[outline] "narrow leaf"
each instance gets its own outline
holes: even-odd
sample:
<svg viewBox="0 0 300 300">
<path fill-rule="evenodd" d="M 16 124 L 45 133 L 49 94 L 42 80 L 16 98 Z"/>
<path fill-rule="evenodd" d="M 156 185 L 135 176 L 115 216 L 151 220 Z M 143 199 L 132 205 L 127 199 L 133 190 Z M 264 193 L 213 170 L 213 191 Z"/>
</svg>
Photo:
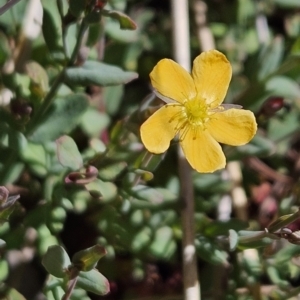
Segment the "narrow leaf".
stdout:
<svg viewBox="0 0 300 300">
<path fill-rule="evenodd" d="M 73 67 L 67 69 L 65 75 L 65 79 L 69 84 L 85 86 L 88 85 L 96 85 L 103 86 L 118 85 L 130 82 L 138 77 L 138 74 L 134 72 L 125 71 L 118 67 L 95 61 L 87 61 L 80 67 Z"/>
<path fill-rule="evenodd" d="M 112 10 L 108 11 L 109 10 L 103 10 L 103 12 L 102 12 L 104 16 L 109 17 L 118 21 L 120 25 L 120 28 L 123 29 L 133 30 L 137 29 L 137 25 L 130 17 L 123 13 L 119 11 Z"/>
<path fill-rule="evenodd" d="M 109 284 L 108 280 L 100 273 L 96 270 L 94 269 L 87 272 L 80 272 L 76 286 L 93 293 L 99 295 L 105 295 L 110 291 Z"/>
</svg>

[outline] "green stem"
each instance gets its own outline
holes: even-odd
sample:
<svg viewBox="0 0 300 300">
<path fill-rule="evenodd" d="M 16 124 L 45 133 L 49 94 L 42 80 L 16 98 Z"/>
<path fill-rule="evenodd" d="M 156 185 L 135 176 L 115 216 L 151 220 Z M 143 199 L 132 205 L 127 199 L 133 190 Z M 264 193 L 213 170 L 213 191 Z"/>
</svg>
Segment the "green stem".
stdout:
<svg viewBox="0 0 300 300">
<path fill-rule="evenodd" d="M 64 53 L 66 57 L 69 57 L 69 48 L 68 46 L 66 34 L 67 30 L 67 26 L 65 26 L 64 22 L 63 5 L 62 0 L 58 0 L 56 1 L 57 5 L 61 20 L 62 32 L 62 37 L 63 47 Z"/>
<path fill-rule="evenodd" d="M 39 124 L 42 119 L 42 118 L 47 111 L 51 105 L 58 89 L 63 82 L 64 75 L 65 71 L 65 69 L 64 68 L 56 78 L 50 90 L 44 99 L 42 104 L 36 112 L 30 122 L 27 128 L 26 132 L 26 136 L 30 135 L 35 129 Z"/>
<path fill-rule="evenodd" d="M 65 294 L 62 298 L 62 300 L 69 300 L 76 285 L 78 278 L 79 273 L 78 271 L 76 276 L 72 276 L 72 277 L 69 282 L 68 287 L 68 289 Z"/>
<path fill-rule="evenodd" d="M 70 59 L 69 66 L 72 66 L 76 62 L 77 56 L 79 52 L 84 34 L 88 27 L 88 25 L 85 19 L 83 19 L 80 26 L 78 36 L 77 41 Z"/>
<path fill-rule="evenodd" d="M 63 5 L 62 0 L 57 0 L 56 2 L 58 9 L 61 19 L 63 19 Z"/>
<path fill-rule="evenodd" d="M 55 80 L 49 92 L 46 96 L 42 104 L 35 114 L 34 115 L 29 125 L 28 126 L 26 133 L 27 136 L 33 132 L 36 127 L 37 127 L 47 111 L 53 102 L 55 96 L 57 91 L 64 80 L 65 71 L 67 67 L 66 65 L 61 72 L 59 74 Z M 88 28 L 88 24 L 86 22 L 84 18 L 81 23 L 80 27 L 76 44 L 72 53 L 71 58 L 68 64 L 68 67 L 73 66 L 76 60 L 82 41 L 82 39 L 87 28 Z"/>
<path fill-rule="evenodd" d="M 74 65 L 82 42 L 82 39 L 87 28 L 88 28 L 88 24 L 86 22 L 83 18 L 79 31 L 77 41 L 75 46 L 70 60 L 67 66 L 65 66 L 56 78 L 50 89 L 48 93 L 44 99 L 41 105 L 34 114 L 29 123 L 26 129 L 25 136 L 29 136 L 36 128 L 40 123 L 45 115 L 45 114 L 53 102 L 58 89 L 64 81 L 64 77 L 66 68 Z M 0 183 L 4 184 L 7 180 L 10 169 L 17 159 L 18 155 L 16 152 L 12 151 L 8 158 L 6 159 L 6 163 L 0 171 Z"/>
<path fill-rule="evenodd" d="M 147 167 L 151 160 L 153 156 L 153 154 L 147 151 L 146 152 L 144 156 L 140 165 L 140 168 L 144 168 Z M 139 183 L 141 176 L 140 174 L 137 174 L 134 179 L 132 185 L 132 186 L 136 186 Z"/>
</svg>

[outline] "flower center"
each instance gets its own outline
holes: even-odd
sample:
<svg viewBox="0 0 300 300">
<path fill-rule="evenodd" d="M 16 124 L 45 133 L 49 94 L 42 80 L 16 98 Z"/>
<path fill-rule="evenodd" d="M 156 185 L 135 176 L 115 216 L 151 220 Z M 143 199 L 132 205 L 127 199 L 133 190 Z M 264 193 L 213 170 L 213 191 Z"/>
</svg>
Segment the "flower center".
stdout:
<svg viewBox="0 0 300 300">
<path fill-rule="evenodd" d="M 203 127 L 205 123 L 209 120 L 208 107 L 206 103 L 203 99 L 195 98 L 190 100 L 189 100 L 184 103 L 185 111 L 188 122 L 193 126 L 199 126 Z"/>
</svg>

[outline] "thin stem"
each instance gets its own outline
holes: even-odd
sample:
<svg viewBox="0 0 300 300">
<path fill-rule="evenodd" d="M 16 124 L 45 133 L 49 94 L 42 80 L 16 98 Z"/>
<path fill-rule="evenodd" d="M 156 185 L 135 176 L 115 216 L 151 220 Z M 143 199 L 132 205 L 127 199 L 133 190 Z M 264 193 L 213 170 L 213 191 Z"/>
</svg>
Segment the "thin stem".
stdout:
<svg viewBox="0 0 300 300">
<path fill-rule="evenodd" d="M 146 152 L 144 156 L 140 165 L 141 168 L 143 168 L 147 167 L 151 160 L 153 156 L 153 154 L 147 151 Z M 132 186 L 136 186 L 139 182 L 141 178 L 141 175 L 139 174 L 137 174 L 134 179 L 132 185 Z"/>
<path fill-rule="evenodd" d="M 195 244 L 194 211 L 194 199 L 192 175 L 192 171 L 182 152 L 181 147 L 178 148 L 179 166 L 179 176 L 181 192 L 181 209 L 182 231 L 183 236 L 182 239 L 183 271 L 184 295 L 184 300 L 200 300 L 200 284 L 198 279 L 197 260 Z M 189 29 L 188 0 L 171 0 L 173 37 L 173 48 L 175 60 L 187 70 L 190 71 L 190 50 Z"/>
<path fill-rule="evenodd" d="M 78 278 L 78 273 L 74 278 L 70 279 L 68 286 L 68 289 L 65 294 L 62 298 L 62 300 L 69 300 L 76 285 Z"/>
<path fill-rule="evenodd" d="M 196 300 L 200 299 L 200 286 L 198 278 L 197 261 L 196 249 L 194 242 L 195 238 L 194 217 L 194 195 L 192 183 L 192 176 L 191 169 L 186 159 L 181 155 L 179 157 L 179 175 L 181 190 L 181 220 L 183 236 L 182 239 L 183 270 L 184 298 L 186 300 Z"/>
<path fill-rule="evenodd" d="M 55 80 L 49 92 L 45 98 L 43 102 L 43 103 L 35 114 L 31 121 L 29 125 L 26 133 L 27 135 L 31 133 L 39 123 L 42 119 L 49 108 L 53 102 L 54 97 L 56 93 L 60 86 L 63 82 L 66 68 L 74 65 L 75 62 L 82 42 L 83 37 L 85 32 L 88 27 L 88 25 L 85 21 L 85 19 L 83 19 L 79 29 L 79 31 L 76 44 L 72 53 L 71 58 L 67 66 L 64 67 Z"/>
<path fill-rule="evenodd" d="M 13 6 L 17 4 L 17 3 L 21 1 L 22 0 L 11 0 L 5 4 L 1 7 L 0 8 L 0 15 L 2 15 L 3 14 Z"/>
<path fill-rule="evenodd" d="M 42 104 L 34 115 L 29 124 L 27 128 L 26 134 L 27 136 L 33 132 L 35 128 L 40 122 L 45 113 L 49 108 L 53 101 L 55 95 L 60 86 L 63 82 L 63 79 L 65 70 L 64 68 L 56 78 L 50 90 L 44 99 L 43 104 Z"/>
<path fill-rule="evenodd" d="M 56 1 L 57 5 L 61 20 L 62 28 L 62 38 L 64 53 L 66 57 L 69 57 L 69 49 L 67 41 L 66 32 L 67 32 L 67 28 L 64 23 L 63 5 L 62 0 L 58 0 Z"/>
<path fill-rule="evenodd" d="M 69 64 L 69 66 L 71 66 L 75 64 L 77 57 L 79 51 L 82 43 L 82 41 L 84 34 L 88 27 L 88 25 L 85 20 L 86 19 L 83 19 L 80 25 L 77 41 L 73 51 L 71 57 Z"/>
</svg>

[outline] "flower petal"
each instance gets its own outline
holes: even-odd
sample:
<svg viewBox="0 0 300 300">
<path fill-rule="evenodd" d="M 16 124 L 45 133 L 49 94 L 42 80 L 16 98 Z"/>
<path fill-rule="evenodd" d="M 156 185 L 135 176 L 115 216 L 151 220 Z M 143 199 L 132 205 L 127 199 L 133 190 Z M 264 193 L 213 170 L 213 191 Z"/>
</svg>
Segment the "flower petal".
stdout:
<svg viewBox="0 0 300 300">
<path fill-rule="evenodd" d="M 193 63 L 193 67 L 192 76 L 199 96 L 200 96 L 206 100 L 209 105 L 210 103 L 212 108 L 219 106 L 223 101 L 226 95 L 231 78 L 232 74 L 231 66 L 229 62 L 225 56 L 220 52 L 216 50 L 210 50 L 202 53 L 195 59 Z"/>
<path fill-rule="evenodd" d="M 234 109 L 230 109 L 220 113 L 215 113 L 207 124 L 207 129 L 214 139 L 221 143 L 236 146 L 243 145 L 247 143 L 252 139 L 256 132 L 257 126 L 254 114 L 250 110 Z"/>
<path fill-rule="evenodd" d="M 182 106 L 178 104 L 167 104 L 158 110 L 143 123 L 140 129 L 141 137 L 143 143 L 148 151 L 157 154 L 165 152 L 169 147 L 171 138 L 172 140 L 177 132 L 176 125 L 178 125 L 178 119 L 182 112 Z"/>
<path fill-rule="evenodd" d="M 225 167 L 226 160 L 221 147 L 210 135 L 206 130 L 204 131 L 199 128 L 196 132 L 192 130 L 188 130 L 181 144 L 184 153 L 188 161 L 193 168 L 199 172 L 206 173 L 210 173 Z"/>
<path fill-rule="evenodd" d="M 150 74 L 150 77 L 153 88 L 157 90 L 161 94 L 174 100 L 181 103 L 185 100 L 195 97 L 196 93 L 195 85 L 191 76 L 185 69 L 178 64 L 172 60 L 168 59 L 162 59 L 154 68 Z"/>
</svg>

